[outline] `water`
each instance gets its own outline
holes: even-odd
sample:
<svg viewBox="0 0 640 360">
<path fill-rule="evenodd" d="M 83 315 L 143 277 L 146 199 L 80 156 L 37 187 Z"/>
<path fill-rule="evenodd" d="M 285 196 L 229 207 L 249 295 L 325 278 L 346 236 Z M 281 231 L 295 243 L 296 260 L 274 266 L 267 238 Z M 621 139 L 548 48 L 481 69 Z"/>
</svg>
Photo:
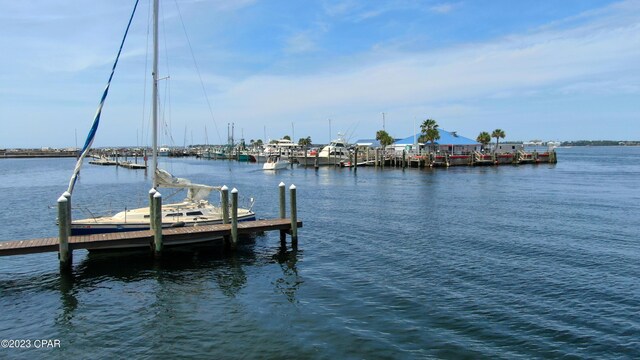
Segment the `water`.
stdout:
<svg viewBox="0 0 640 360">
<path fill-rule="evenodd" d="M 241 199 L 256 198 L 255 211 L 263 218 L 277 217 L 278 182 L 293 183 L 298 187 L 298 214 L 303 223 L 298 251 L 280 248 L 277 231 L 247 240 L 235 255 L 218 248 L 176 252 L 156 262 L 145 253 L 128 255 L 74 253 L 73 276 L 60 276 L 55 253 L 0 258 L 0 339 L 60 339 L 60 349 L 0 349 L 0 358 L 167 358 L 496 358 L 640 358 L 640 191 L 640 147 L 558 149 L 559 164 L 425 170 L 373 169 L 296 168 L 275 174 L 264 173 L 257 164 L 189 159 L 164 160 L 163 166 L 177 175 L 208 184 L 225 184 L 239 189 Z M 11 240 L 55 235 L 55 201 L 66 187 L 74 160 L 5 160 L 0 160 L 0 193 L 3 199 L 1 240 Z M 141 171 L 85 165 L 73 199 L 77 218 L 100 209 L 120 210 L 145 204 L 149 181 Z"/>
</svg>

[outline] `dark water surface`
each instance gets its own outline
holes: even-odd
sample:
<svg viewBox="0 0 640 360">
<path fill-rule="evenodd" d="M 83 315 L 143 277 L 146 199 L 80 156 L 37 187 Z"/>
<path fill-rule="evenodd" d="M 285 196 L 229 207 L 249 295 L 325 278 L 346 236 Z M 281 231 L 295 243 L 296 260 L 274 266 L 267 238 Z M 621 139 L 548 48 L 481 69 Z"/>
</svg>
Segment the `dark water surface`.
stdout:
<svg viewBox="0 0 640 360">
<path fill-rule="evenodd" d="M 425 170 L 360 168 L 356 170 L 324 168 L 318 170 L 298 168 L 273 174 L 264 173 L 257 164 L 187 159 L 164 160 L 163 167 L 177 175 L 202 183 L 238 187 L 241 199 L 256 198 L 255 210 L 261 218 L 277 217 L 278 182 L 298 187 L 298 217 L 303 220 L 298 251 L 280 248 L 277 231 L 247 240 L 235 255 L 216 248 L 174 252 L 156 262 L 145 253 L 125 255 L 74 253 L 73 276 L 59 276 L 56 253 L 0 258 L 0 339 L 60 339 L 60 349 L 28 349 L 0 348 L 0 358 L 282 358 L 619 358 L 640 359 L 640 147 L 596 148 L 558 149 L 559 164 Z M 0 195 L 2 199 L 0 241 L 55 236 L 56 200 L 65 189 L 73 166 L 73 159 L 29 160 L 0 159 Z M 74 217 L 144 205 L 150 182 L 141 171 L 85 165 L 73 198 Z"/>
</svg>

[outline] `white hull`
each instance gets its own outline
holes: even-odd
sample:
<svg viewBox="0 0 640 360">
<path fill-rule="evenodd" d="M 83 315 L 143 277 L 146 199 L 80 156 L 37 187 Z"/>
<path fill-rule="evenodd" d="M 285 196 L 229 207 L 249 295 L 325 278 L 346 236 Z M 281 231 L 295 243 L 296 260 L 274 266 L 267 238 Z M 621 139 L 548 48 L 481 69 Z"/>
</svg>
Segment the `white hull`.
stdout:
<svg viewBox="0 0 640 360">
<path fill-rule="evenodd" d="M 348 156 L 339 156 L 323 157 L 317 156 L 317 166 L 340 166 L 341 162 L 342 163 L 350 161 Z M 312 157 L 308 156 L 309 157 L 297 157 L 298 163 L 303 166 L 315 166 L 316 162 L 316 157 Z"/>
<path fill-rule="evenodd" d="M 148 230 L 150 227 L 149 207 L 141 208 L 124 211 L 111 216 L 105 216 L 72 221 L 71 230 L 73 235 L 83 235 L 129 231 Z M 162 228 L 214 225 L 222 223 L 222 208 L 214 206 L 205 201 L 197 202 L 187 202 L 163 205 L 162 210 Z M 249 209 L 238 209 L 238 221 L 248 221 L 255 220 L 255 214 Z"/>
<path fill-rule="evenodd" d="M 276 162 L 268 162 L 263 165 L 263 170 L 270 170 L 272 171 L 284 169 L 288 168 L 289 164 L 290 163 L 282 161 L 278 161 Z"/>
</svg>

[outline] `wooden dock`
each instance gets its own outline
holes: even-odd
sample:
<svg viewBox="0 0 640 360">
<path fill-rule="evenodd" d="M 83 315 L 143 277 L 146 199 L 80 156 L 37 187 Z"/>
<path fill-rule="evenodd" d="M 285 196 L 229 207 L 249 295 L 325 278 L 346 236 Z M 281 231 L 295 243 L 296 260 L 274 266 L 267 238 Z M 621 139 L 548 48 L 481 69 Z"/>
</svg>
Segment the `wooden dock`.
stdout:
<svg viewBox="0 0 640 360">
<path fill-rule="evenodd" d="M 96 250 L 117 247 L 150 247 L 154 240 L 154 232 L 150 230 L 141 231 L 121 232 L 80 236 L 70 236 L 69 241 L 69 250 L 79 249 Z M 161 231 L 165 246 L 171 246 L 191 243 L 205 239 L 217 240 L 224 236 L 231 236 L 232 224 L 220 224 L 216 225 L 189 227 L 168 228 Z M 59 239 L 55 237 L 46 238 L 0 242 L 0 256 L 21 255 L 48 252 L 59 252 Z M 275 230 L 290 231 L 292 226 L 291 218 L 282 218 L 278 219 L 261 220 L 241 222 L 237 224 L 238 234 L 249 234 Z M 296 221 L 298 227 L 302 227 L 302 221 Z"/>
</svg>

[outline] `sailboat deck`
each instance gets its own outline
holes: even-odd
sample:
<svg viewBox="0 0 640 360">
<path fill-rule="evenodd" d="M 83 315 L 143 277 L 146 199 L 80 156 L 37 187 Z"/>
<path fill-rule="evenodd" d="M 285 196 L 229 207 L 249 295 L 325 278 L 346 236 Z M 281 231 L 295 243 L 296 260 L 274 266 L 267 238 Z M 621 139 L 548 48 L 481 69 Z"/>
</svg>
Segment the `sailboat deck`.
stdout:
<svg viewBox="0 0 640 360">
<path fill-rule="evenodd" d="M 153 232 L 149 230 L 142 231 L 120 232 L 93 235 L 71 236 L 69 240 L 69 246 L 71 250 L 82 249 L 93 250 L 109 248 L 116 246 L 132 247 L 146 246 L 153 242 Z M 163 243 L 168 246 L 192 242 L 198 239 L 209 239 L 213 240 L 231 234 L 231 224 L 206 225 L 205 226 L 185 227 L 163 229 Z M 59 248 L 59 242 L 57 237 L 0 242 L 0 256 L 20 255 L 47 252 L 57 252 Z M 242 222 L 238 223 L 238 234 L 247 234 L 277 230 L 291 230 L 291 220 L 286 218 Z M 297 227 L 302 227 L 302 221 L 297 221 Z"/>
</svg>

